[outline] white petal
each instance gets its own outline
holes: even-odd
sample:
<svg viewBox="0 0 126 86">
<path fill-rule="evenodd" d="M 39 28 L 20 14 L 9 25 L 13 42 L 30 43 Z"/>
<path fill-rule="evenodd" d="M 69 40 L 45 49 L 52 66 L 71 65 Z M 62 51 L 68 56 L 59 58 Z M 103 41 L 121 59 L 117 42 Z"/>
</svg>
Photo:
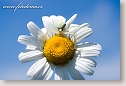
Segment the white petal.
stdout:
<svg viewBox="0 0 126 86">
<path fill-rule="evenodd" d="M 96 67 L 97 64 L 95 60 L 88 58 L 79 58 L 78 60 L 83 63 L 88 65 L 92 67 Z"/>
<path fill-rule="evenodd" d="M 22 35 L 18 37 L 18 42 L 19 42 L 23 44 L 37 47 L 43 47 L 43 43 L 42 43 L 38 40 L 37 39 L 30 36 Z"/>
<path fill-rule="evenodd" d="M 27 45 L 26 50 L 36 50 L 37 48 L 37 47 L 29 45 Z"/>
<path fill-rule="evenodd" d="M 85 27 L 89 27 L 89 24 L 88 23 L 85 23 L 78 26 L 77 24 L 74 24 L 72 26 L 74 25 L 74 27 L 76 26 L 76 27 L 79 27 L 73 30 L 70 30 L 70 31 L 75 34 L 75 33 L 78 33 L 78 30 L 80 33 L 81 31 L 79 31 L 79 30 L 84 29 L 86 30 L 86 28 Z M 71 26 L 70 27 L 71 27 Z M 72 29 L 72 28 L 71 28 Z"/>
<path fill-rule="evenodd" d="M 76 69 L 88 75 L 93 75 L 94 73 L 93 69 L 92 71 L 90 67 L 91 66 L 86 65 L 84 66 L 80 64 L 76 64 L 79 65 L 75 67 Z"/>
<path fill-rule="evenodd" d="M 74 61 L 79 60 L 79 61 L 92 67 L 96 67 L 97 63 L 96 61 L 88 57 L 82 57 L 81 55 L 77 54 L 73 56 L 75 57 L 73 59 Z"/>
<path fill-rule="evenodd" d="M 46 28 L 42 28 L 41 30 L 44 34 L 43 38 L 41 39 L 45 40 L 43 44 L 45 44 L 46 41 L 48 41 L 46 40 L 50 38 L 48 32 Z"/>
<path fill-rule="evenodd" d="M 89 65 L 79 62 L 76 63 L 77 66 L 75 68 L 80 71 L 88 75 L 93 75 L 94 73 L 94 72 Z"/>
<path fill-rule="evenodd" d="M 46 71 L 42 77 L 43 80 L 50 80 L 53 74 L 55 66 L 53 64 L 49 63 L 49 67 L 47 71 Z"/>
<path fill-rule="evenodd" d="M 71 24 L 69 28 L 67 30 L 72 33 L 75 33 L 73 32 L 77 30 L 75 29 L 77 29 L 81 26 L 77 24 Z"/>
<path fill-rule="evenodd" d="M 57 16 L 53 15 L 49 17 L 51 22 L 52 22 L 52 23 L 54 27 L 53 29 L 58 30 L 56 25 L 58 22 Z"/>
<path fill-rule="evenodd" d="M 55 29 L 55 27 L 53 23 L 50 18 L 51 17 L 45 16 L 43 16 L 42 19 L 44 26 L 47 30 L 51 28 L 54 29 Z"/>
<path fill-rule="evenodd" d="M 42 80 L 43 73 L 46 69 L 47 72 L 47 69 L 49 66 L 47 61 L 43 66 L 40 71 L 39 71 L 35 74 L 29 77 L 31 77 L 31 80 Z"/>
<path fill-rule="evenodd" d="M 42 28 L 41 31 L 45 34 L 45 38 L 44 36 L 45 40 L 46 40 L 50 38 L 51 37 L 50 33 L 53 34 L 51 33 L 53 32 L 48 32 L 46 28 Z"/>
<path fill-rule="evenodd" d="M 97 50 L 83 50 L 79 51 L 81 52 L 81 57 L 91 56 L 98 57 L 100 54 L 101 53 Z"/>
<path fill-rule="evenodd" d="M 42 53 L 42 51 L 38 50 L 27 50 L 25 51 L 20 53 L 18 57 L 21 62 L 28 62 L 29 61 L 38 59 L 43 58 Z"/>
<path fill-rule="evenodd" d="M 78 54 L 74 55 L 73 61 L 74 59 L 74 61 L 78 60 L 85 64 L 86 64 L 92 67 L 96 67 L 97 63 L 96 61 L 88 57 L 82 57 L 81 55 Z"/>
<path fill-rule="evenodd" d="M 31 21 L 27 24 L 28 29 L 30 32 L 32 36 L 42 41 L 43 43 L 45 41 L 43 37 L 44 37 L 44 34 L 36 24 Z"/>
<path fill-rule="evenodd" d="M 26 50 L 32 51 L 37 50 L 38 50 L 42 52 L 43 50 L 43 48 L 41 47 L 34 47 L 36 46 L 27 45 Z"/>
<path fill-rule="evenodd" d="M 45 35 L 47 32 L 46 28 L 42 28 L 41 30 Z"/>
<path fill-rule="evenodd" d="M 68 29 L 72 23 L 73 23 L 76 18 L 77 14 L 74 14 L 66 23 L 66 29 Z"/>
<path fill-rule="evenodd" d="M 65 23 L 66 19 L 62 16 L 57 16 L 58 21 L 61 22 Z"/>
<path fill-rule="evenodd" d="M 42 70 L 44 70 L 44 65 L 41 70 L 42 71 L 39 71 L 35 74 L 33 76 L 29 76 L 31 77 L 31 80 L 43 80 L 41 79 L 42 77 L 42 72 L 43 74 Z"/>
<path fill-rule="evenodd" d="M 66 64 L 65 66 L 56 66 L 55 72 L 54 76 L 55 80 L 69 80 L 69 76 L 66 68 Z"/>
<path fill-rule="evenodd" d="M 80 71 L 88 75 L 93 75 L 94 71 L 90 68 L 92 67 L 90 66 L 86 63 L 82 61 L 78 60 L 76 60 L 75 63 L 76 64 L 75 68 Z"/>
<path fill-rule="evenodd" d="M 81 25 L 72 24 L 69 29 L 68 29 L 70 33 L 74 34 L 76 38 L 76 42 L 78 43 L 79 42 L 88 36 L 92 33 L 92 29 L 90 27 L 89 29 L 89 24 L 87 23 L 85 23 Z M 71 39 L 73 39 L 73 36 L 71 36 Z"/>
<path fill-rule="evenodd" d="M 102 49 L 101 45 L 98 44 L 94 42 L 84 42 L 86 43 L 77 44 L 76 46 L 77 50 L 101 50 Z"/>
<path fill-rule="evenodd" d="M 53 15 L 51 16 L 50 17 L 50 18 L 54 25 L 57 30 L 59 29 L 57 28 L 61 28 L 65 23 L 66 19 L 64 17 L 60 16 L 57 16 Z"/>
<path fill-rule="evenodd" d="M 40 73 L 40 72 L 43 68 L 46 62 L 46 58 L 43 58 L 39 60 L 34 63 L 29 69 L 27 73 L 27 76 L 34 76 L 39 73 Z"/>
<path fill-rule="evenodd" d="M 67 70 L 72 78 L 75 80 L 84 80 L 84 78 L 80 73 L 79 71 L 75 69 L 75 65 L 76 66 L 74 62 L 72 60 L 67 66 Z"/>
<path fill-rule="evenodd" d="M 66 65 L 62 67 L 63 72 L 62 77 L 63 80 L 70 80 L 66 66 Z"/>
<path fill-rule="evenodd" d="M 87 28 L 87 30 L 83 30 L 83 32 L 79 33 L 77 33 L 76 37 L 77 35 L 76 40 L 77 43 L 81 41 L 88 36 L 91 35 L 92 31 L 92 29 L 91 28 Z"/>
<path fill-rule="evenodd" d="M 51 37 L 55 31 L 56 34 L 57 32 L 58 34 L 58 30 L 57 29 L 50 18 L 51 17 L 45 16 L 43 16 L 42 19 L 44 26 L 45 27 L 47 31 L 49 36 Z"/>
<path fill-rule="evenodd" d="M 62 66 L 56 66 L 54 75 L 54 79 L 57 80 L 62 80 Z"/>
<path fill-rule="evenodd" d="M 54 69 L 54 65 L 53 65 L 48 62 L 47 62 L 42 68 L 40 72 L 36 73 L 34 76 L 33 75 L 31 79 L 34 80 L 49 80 L 52 76 Z"/>
</svg>

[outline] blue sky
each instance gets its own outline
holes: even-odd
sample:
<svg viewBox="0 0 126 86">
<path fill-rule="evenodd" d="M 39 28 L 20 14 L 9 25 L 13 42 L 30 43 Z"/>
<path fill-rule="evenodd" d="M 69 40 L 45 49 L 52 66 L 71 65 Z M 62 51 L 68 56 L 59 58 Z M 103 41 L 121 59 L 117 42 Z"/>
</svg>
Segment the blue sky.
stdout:
<svg viewBox="0 0 126 86">
<path fill-rule="evenodd" d="M 74 14 L 77 13 L 78 15 L 74 23 L 80 24 L 85 23 L 89 23 L 91 27 L 93 30 L 93 34 L 87 38 L 82 41 L 85 42 L 87 41 L 92 42 L 96 42 L 102 45 L 102 49 L 101 54 L 98 58 L 92 58 L 97 61 L 97 67 L 93 68 L 95 72 L 93 76 L 89 76 L 85 75 L 84 76 L 86 80 L 120 80 L 120 1 L 118 0 L 5 0 L 1 0 L 0 3 L 0 27 L 1 25 L 0 32 L 0 49 L 1 47 L 0 54 L 0 80 L 29 80 L 30 78 L 26 76 L 27 71 L 29 68 L 34 62 L 34 61 L 22 64 L 18 59 L 18 54 L 22 51 L 24 51 L 26 46 L 23 45 L 17 42 L 18 36 L 23 35 L 30 35 L 26 25 L 29 21 L 33 21 L 34 22 L 41 28 L 43 28 L 43 25 L 41 17 L 47 15 L 47 16 L 54 15 L 60 15 L 64 16 L 67 20 Z M 8 5 L 12 5 L 17 6 L 21 1 L 23 5 L 31 4 L 29 5 L 43 6 L 43 8 L 41 9 L 17 9 L 16 12 L 13 12 L 13 9 L 3 9 L 2 6 Z"/>
</svg>

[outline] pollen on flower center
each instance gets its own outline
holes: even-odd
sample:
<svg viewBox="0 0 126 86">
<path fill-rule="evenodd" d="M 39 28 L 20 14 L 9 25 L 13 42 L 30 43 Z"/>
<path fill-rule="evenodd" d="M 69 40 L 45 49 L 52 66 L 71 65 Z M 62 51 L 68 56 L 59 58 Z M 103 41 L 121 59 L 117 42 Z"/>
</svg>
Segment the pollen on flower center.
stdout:
<svg viewBox="0 0 126 86">
<path fill-rule="evenodd" d="M 48 61 L 56 65 L 61 65 L 66 64 L 69 60 L 73 58 L 74 51 L 75 51 L 73 42 L 69 39 L 64 36 L 60 35 L 56 35 L 47 40 L 44 46 L 44 55 Z"/>
</svg>

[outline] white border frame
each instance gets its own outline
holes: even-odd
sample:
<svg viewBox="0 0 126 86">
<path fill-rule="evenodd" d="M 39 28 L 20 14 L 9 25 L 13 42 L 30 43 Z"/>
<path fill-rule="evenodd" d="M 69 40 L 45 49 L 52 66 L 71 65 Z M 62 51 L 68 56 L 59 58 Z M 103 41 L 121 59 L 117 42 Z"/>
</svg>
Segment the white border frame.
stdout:
<svg viewBox="0 0 126 86">
<path fill-rule="evenodd" d="M 71 86 L 69 85 L 76 86 L 126 86 L 126 17 L 123 15 L 126 15 L 126 0 L 120 0 L 120 38 L 121 54 L 120 58 L 121 56 L 121 80 L 117 81 L 84 81 L 78 80 L 74 81 L 76 80 L 68 81 L 42 81 L 44 80 L 36 81 L 30 81 L 32 80 L 24 81 L 12 81 L 0 80 L 0 86 Z"/>
</svg>

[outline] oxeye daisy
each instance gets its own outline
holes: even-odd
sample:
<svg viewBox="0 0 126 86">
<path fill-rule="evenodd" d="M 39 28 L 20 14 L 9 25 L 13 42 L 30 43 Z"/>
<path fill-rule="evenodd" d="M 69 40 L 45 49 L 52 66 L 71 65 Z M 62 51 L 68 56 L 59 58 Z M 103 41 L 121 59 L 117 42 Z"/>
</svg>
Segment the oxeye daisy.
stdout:
<svg viewBox="0 0 126 86">
<path fill-rule="evenodd" d="M 89 75 L 93 75 L 94 72 L 91 67 L 95 67 L 96 66 L 96 62 L 90 57 L 98 57 L 100 54 L 99 50 L 101 50 L 101 45 L 98 44 L 94 42 L 87 42 L 81 43 L 81 41 L 92 33 L 92 30 L 87 22 L 81 25 L 76 24 L 72 24 L 75 19 L 77 15 L 78 14 L 74 14 L 68 21 L 62 16 L 57 16 L 53 15 L 49 17 L 47 16 L 43 16 L 42 19 L 44 26 L 44 28 L 40 29 L 36 24 L 31 21 L 27 24 L 28 29 L 30 32 L 31 36 L 23 35 L 19 36 L 18 38 L 18 42 L 27 45 L 26 50 L 20 53 L 18 57 L 21 62 L 26 62 L 34 60 L 36 60 L 36 61 L 29 69 L 27 73 L 27 76 L 31 77 L 32 80 L 48 80 L 52 79 L 53 76 L 54 80 L 67 80 L 71 79 L 76 80 L 84 80 L 82 73 Z"/>
</svg>

